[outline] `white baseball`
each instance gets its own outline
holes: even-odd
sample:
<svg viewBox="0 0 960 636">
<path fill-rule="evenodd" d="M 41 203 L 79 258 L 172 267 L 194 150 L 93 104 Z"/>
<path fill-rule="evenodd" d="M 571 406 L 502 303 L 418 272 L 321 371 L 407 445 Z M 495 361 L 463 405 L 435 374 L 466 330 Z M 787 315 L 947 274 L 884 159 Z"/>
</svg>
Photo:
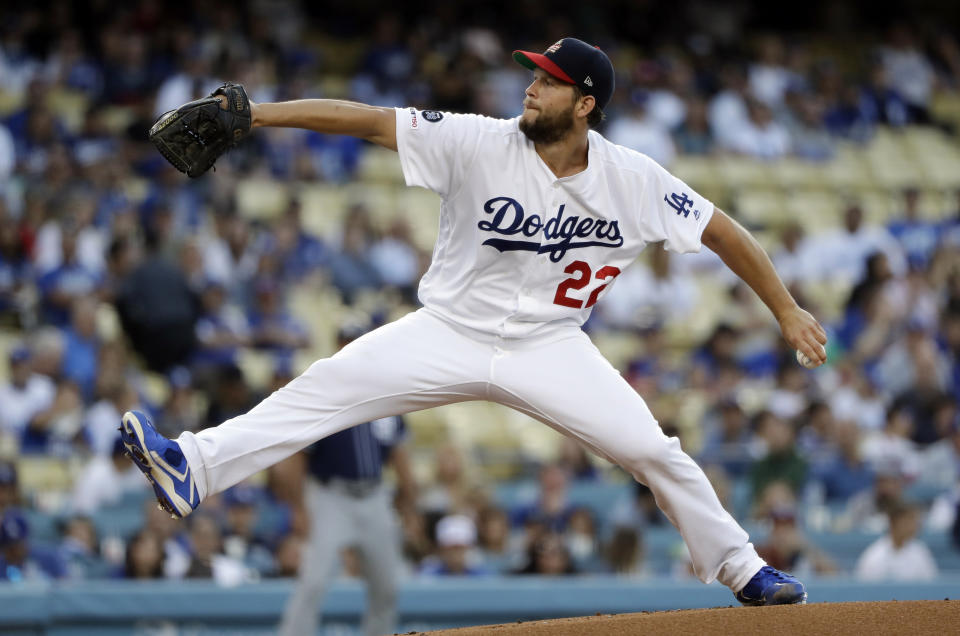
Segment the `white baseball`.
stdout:
<svg viewBox="0 0 960 636">
<path fill-rule="evenodd" d="M 820 364 L 814 361 L 809 358 L 799 350 L 796 350 L 796 356 L 797 360 L 800 365 L 808 369 L 812 369 L 818 367 Z M 825 349 L 824 350 L 821 344 L 821 350 L 825 356 Z"/>
</svg>

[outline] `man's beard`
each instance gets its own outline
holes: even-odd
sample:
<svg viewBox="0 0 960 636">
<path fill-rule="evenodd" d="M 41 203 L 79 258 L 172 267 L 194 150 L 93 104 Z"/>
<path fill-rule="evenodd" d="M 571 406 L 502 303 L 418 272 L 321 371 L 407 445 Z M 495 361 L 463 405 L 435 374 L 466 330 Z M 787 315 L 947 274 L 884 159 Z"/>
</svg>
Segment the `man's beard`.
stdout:
<svg viewBox="0 0 960 636">
<path fill-rule="evenodd" d="M 562 140 L 572 129 L 574 124 L 573 105 L 569 109 L 553 114 L 548 114 L 543 111 L 539 111 L 539 116 L 531 123 L 521 117 L 519 128 L 530 141 L 540 144 L 551 144 Z"/>
</svg>

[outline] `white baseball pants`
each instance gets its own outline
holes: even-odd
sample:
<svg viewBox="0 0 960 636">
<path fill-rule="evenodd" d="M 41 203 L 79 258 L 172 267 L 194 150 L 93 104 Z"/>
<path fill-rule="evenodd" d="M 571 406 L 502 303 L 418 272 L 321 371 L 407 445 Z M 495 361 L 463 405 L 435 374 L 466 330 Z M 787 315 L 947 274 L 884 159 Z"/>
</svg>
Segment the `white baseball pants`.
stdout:
<svg viewBox="0 0 960 636">
<path fill-rule="evenodd" d="M 320 439 L 354 425 L 379 418 L 461 401 L 490 400 L 517 409 L 584 443 L 601 456 L 623 467 L 652 490 L 659 506 L 679 530 L 688 547 L 696 574 L 705 584 L 717 580 L 738 592 L 764 564 L 743 530 L 723 508 L 702 470 L 681 450 L 678 439 L 665 436 L 642 398 L 635 392 L 578 327 L 524 339 L 508 339 L 454 325 L 424 308 L 359 338 L 332 357 L 315 362 L 305 372 L 247 413 L 196 434 L 184 432 L 178 440 L 196 479 L 201 498 L 223 490 Z"/>
</svg>

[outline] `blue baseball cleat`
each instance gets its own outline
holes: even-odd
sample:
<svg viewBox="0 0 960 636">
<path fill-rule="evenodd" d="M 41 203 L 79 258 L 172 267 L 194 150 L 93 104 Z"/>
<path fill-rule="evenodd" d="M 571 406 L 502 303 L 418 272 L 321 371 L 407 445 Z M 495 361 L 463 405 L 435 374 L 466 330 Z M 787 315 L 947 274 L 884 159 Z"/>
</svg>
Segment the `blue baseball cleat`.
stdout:
<svg viewBox="0 0 960 636">
<path fill-rule="evenodd" d="M 804 585 L 797 579 L 770 566 L 764 566 L 752 578 L 742 590 L 735 594 L 736 599 L 744 605 L 749 606 L 791 604 L 806 604 L 807 596 Z"/>
<path fill-rule="evenodd" d="M 161 507 L 176 518 L 182 518 L 190 514 L 200 503 L 199 496 L 189 465 L 178 444 L 166 438 L 157 432 L 146 415 L 138 411 L 130 411 L 123 415 L 120 430 L 123 443 L 134 462 L 151 483 Z"/>
</svg>

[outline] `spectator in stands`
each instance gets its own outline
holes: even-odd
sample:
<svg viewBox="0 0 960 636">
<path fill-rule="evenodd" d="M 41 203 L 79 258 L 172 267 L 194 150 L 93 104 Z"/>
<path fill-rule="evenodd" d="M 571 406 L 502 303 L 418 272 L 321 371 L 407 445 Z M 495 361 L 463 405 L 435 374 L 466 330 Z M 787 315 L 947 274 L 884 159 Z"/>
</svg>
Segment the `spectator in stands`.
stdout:
<svg viewBox="0 0 960 636">
<path fill-rule="evenodd" d="M 400 511 L 400 516 L 402 539 L 402 551 L 406 566 L 412 571 L 417 571 L 424 560 L 435 551 L 435 545 L 428 526 L 427 515 L 421 511 L 412 507 Z M 496 568 L 495 563 L 492 567 Z"/>
<path fill-rule="evenodd" d="M 157 419 L 157 428 L 165 434 L 175 437 L 184 431 L 199 431 L 202 427 L 204 415 L 199 404 L 198 393 L 194 385 L 193 376 L 187 367 L 175 367 L 168 375 L 170 391 Z"/>
<path fill-rule="evenodd" d="M 566 530 L 574 508 L 568 501 L 568 474 L 557 464 L 547 464 L 540 468 L 539 477 L 539 483 L 540 491 L 535 502 L 521 506 L 512 513 L 513 525 L 517 527 L 525 526 L 529 523 L 543 523 L 548 530 L 562 534 Z"/>
<path fill-rule="evenodd" d="M 739 131 L 736 137 L 730 141 L 730 149 L 752 158 L 764 160 L 778 159 L 787 155 L 793 150 L 789 131 L 774 119 L 772 109 L 765 104 L 756 100 L 748 100 L 748 121 Z"/>
<path fill-rule="evenodd" d="M 917 536 L 920 527 L 918 510 L 913 504 L 898 502 L 888 510 L 889 526 L 888 532 L 873 543 L 861 554 L 855 567 L 854 576 L 863 581 L 920 581 L 936 579 L 938 573 L 938 569 L 934 558 L 929 549 Z"/>
<path fill-rule="evenodd" d="M 915 36 L 908 25 L 902 21 L 897 21 L 891 30 L 887 45 L 881 48 L 879 52 L 880 60 L 894 90 L 903 96 L 907 106 L 909 119 L 913 122 L 922 123 L 930 123 L 929 104 L 935 81 L 935 76 L 933 68 L 923 51 L 918 45 Z"/>
<path fill-rule="evenodd" d="M 258 492 L 254 487 L 241 483 L 227 490 L 222 496 L 225 509 L 223 535 L 223 553 L 238 562 L 242 563 L 249 569 L 262 576 L 266 575 L 276 568 L 271 552 L 269 539 L 258 532 L 258 513 L 256 505 L 258 501 Z"/>
<path fill-rule="evenodd" d="M 354 97 L 366 103 L 380 105 L 395 106 L 405 104 L 406 93 L 410 88 L 415 67 L 414 54 L 404 40 L 405 31 L 397 14 L 384 14 L 378 19 L 372 30 L 372 37 L 360 63 L 359 72 L 354 81 L 353 89 Z"/>
<path fill-rule="evenodd" d="M 236 585 L 249 579 L 249 574 L 242 562 L 225 554 L 223 550 L 223 539 L 220 527 L 212 516 L 202 514 L 190 520 L 190 540 L 191 558 L 185 574 L 186 578 L 212 579 L 220 585 Z"/>
<path fill-rule="evenodd" d="M 926 269 L 937 245 L 942 230 L 940 224 L 921 218 L 920 213 L 920 203 L 921 191 L 915 187 L 908 187 L 903 190 L 903 208 L 899 216 L 888 223 L 888 229 L 891 234 L 899 243 L 908 260 L 910 266 L 919 269 Z"/>
<path fill-rule="evenodd" d="M 798 496 L 788 482 L 783 480 L 775 480 L 766 485 L 752 506 L 750 513 L 750 518 L 755 521 L 764 522 L 768 521 L 773 510 L 784 508 L 796 508 L 798 504 Z"/>
<path fill-rule="evenodd" d="M 772 34 L 766 34 L 759 38 L 756 61 L 749 67 L 748 76 L 749 89 L 752 96 L 772 108 L 776 108 L 783 103 L 786 93 L 792 88 L 797 88 L 800 80 L 785 64 L 785 52 L 782 40 L 779 36 Z"/>
<path fill-rule="evenodd" d="M 84 404 L 78 387 L 70 380 L 61 380 L 57 385 L 55 398 L 49 408 L 35 415 L 28 424 L 21 439 L 20 451 L 24 454 L 38 454 L 47 453 L 65 457 L 71 454 L 75 442 L 80 441 L 83 424 Z"/>
<path fill-rule="evenodd" d="M 182 271 L 156 251 L 156 244 L 148 244 L 148 256 L 122 280 L 115 302 L 121 322 L 134 350 L 142 356 L 147 366 L 154 371 L 163 372 L 174 366 L 185 363 L 195 348 L 195 327 L 199 312 L 199 303 Z"/>
<path fill-rule="evenodd" d="M 957 416 L 956 411 L 957 406 L 954 400 L 947 398 L 942 404 L 942 412 L 952 415 L 949 419 L 949 427 L 943 438 L 925 448 L 921 453 L 921 459 L 920 482 L 934 487 L 942 491 L 948 491 L 960 482 L 960 420 Z"/>
<path fill-rule="evenodd" d="M 250 344 L 250 332 L 248 320 L 241 309 L 228 302 L 226 287 L 220 281 L 210 280 L 204 284 L 201 296 L 202 312 L 196 324 L 196 335 L 198 346 L 193 358 L 193 363 L 205 367 L 215 367 L 227 364 L 236 364 L 239 348 Z"/>
<path fill-rule="evenodd" d="M 97 302 L 95 298 L 81 297 L 73 302 L 70 312 L 70 324 L 64 329 L 65 341 L 62 376 L 74 382 L 80 389 L 85 401 L 88 402 L 93 398 L 98 368 L 98 358 L 100 343 L 96 323 Z"/>
<path fill-rule="evenodd" d="M 600 477 L 596 467 L 591 460 L 591 455 L 583 445 L 569 437 L 563 435 L 558 442 L 559 447 L 557 463 L 570 477 L 574 481 L 593 481 Z"/>
<path fill-rule="evenodd" d="M 796 421 L 799 428 L 797 435 L 797 445 L 801 455 L 805 457 L 810 464 L 822 463 L 832 456 L 835 449 L 834 437 L 836 422 L 832 410 L 825 402 L 815 401 L 810 403 Z"/>
<path fill-rule="evenodd" d="M 740 65 L 730 62 L 725 65 L 720 71 L 721 90 L 712 99 L 709 104 L 708 111 L 711 132 L 719 147 L 726 149 L 736 148 L 737 139 L 743 130 L 750 125 L 749 112 L 747 104 L 747 75 Z"/>
<path fill-rule="evenodd" d="M 376 235 L 367 209 L 361 204 L 355 204 L 347 211 L 341 244 L 331 255 L 330 265 L 333 285 L 339 290 L 347 304 L 352 304 L 360 290 L 378 290 L 382 284 L 382 279 L 370 259 L 370 249 L 376 241 Z"/>
<path fill-rule="evenodd" d="M 177 72 L 171 75 L 162 83 L 157 91 L 153 116 L 158 117 L 169 110 L 173 110 L 187 102 L 207 95 L 216 84 L 216 80 L 211 77 L 209 61 L 207 55 L 199 45 L 194 45 L 193 50 L 183 52 L 182 58 L 177 65 Z"/>
<path fill-rule="evenodd" d="M 147 530 L 142 530 L 131 538 L 127 545 L 123 573 L 123 578 L 146 580 L 164 578 L 165 558 L 162 543 L 156 535 Z"/>
<path fill-rule="evenodd" d="M 70 507 L 76 515 L 92 515 L 102 508 L 117 505 L 130 493 L 146 493 L 147 485 L 143 479 L 135 480 L 139 473 L 128 456 L 119 436 L 116 436 L 109 456 L 95 454 L 86 464 L 77 479 L 70 501 Z"/>
<path fill-rule="evenodd" d="M 913 414 L 902 404 L 893 404 L 888 408 L 884 430 L 865 439 L 862 448 L 864 458 L 875 470 L 882 466 L 896 466 L 906 479 L 911 480 L 917 477 L 920 471 L 920 456 L 912 437 L 914 426 Z"/>
<path fill-rule="evenodd" d="M 673 133 L 674 144 L 681 155 L 709 155 L 715 151 L 715 140 L 709 125 L 707 105 L 703 99 L 698 97 L 691 97 L 686 104 L 686 117 L 683 122 Z"/>
<path fill-rule="evenodd" d="M 16 165 L 16 155 L 14 139 L 9 130 L 6 126 L 0 123 L 0 184 L 7 184 Z M 0 194 L 5 189 L 0 185 Z"/>
<path fill-rule="evenodd" d="M 0 581 L 17 582 L 35 582 L 66 577 L 67 572 L 63 562 L 55 551 L 29 544 L 29 524 L 22 512 L 10 507 L 0 518 Z"/>
<path fill-rule="evenodd" d="M 457 512 L 466 513 L 470 512 L 467 502 L 470 484 L 462 450 L 451 443 L 444 443 L 437 446 L 434 457 L 434 470 L 433 483 L 425 485 L 419 496 L 418 506 L 429 516 L 436 518 Z"/>
<path fill-rule="evenodd" d="M 99 394 L 103 397 L 86 410 L 83 423 L 83 432 L 84 440 L 91 451 L 96 455 L 104 457 L 109 456 L 114 450 L 115 442 L 119 437 L 116 424 L 122 414 L 131 409 L 143 409 L 140 398 L 130 379 L 124 376 L 102 374 L 97 380 Z"/>
<path fill-rule="evenodd" d="M 3 186 L 0 184 L 0 318 L 7 322 L 14 322 L 9 318 L 15 318 L 17 314 L 25 309 L 25 301 L 23 293 L 29 283 L 30 264 L 23 245 L 18 234 L 16 221 L 9 212 L 3 196 Z M 4 182 L 2 171 L 3 133 L 0 125 L 0 183 Z"/>
<path fill-rule="evenodd" d="M 528 551 L 526 566 L 517 572 L 517 574 L 531 574 L 543 576 L 557 576 L 578 574 L 571 555 L 561 536 L 553 532 L 548 532 L 532 543 Z"/>
<path fill-rule="evenodd" d="M 184 577 L 191 563 L 191 550 L 188 534 L 183 525 L 172 519 L 170 515 L 159 508 L 154 500 L 143 501 L 143 509 L 144 525 L 141 531 L 151 534 L 159 541 L 162 551 L 163 572 L 165 578 L 180 579 Z"/>
<path fill-rule="evenodd" d="M 810 374 L 797 364 L 793 356 L 783 356 L 777 368 L 776 377 L 776 384 L 768 396 L 766 403 L 768 410 L 776 416 L 785 420 L 792 420 L 802 414 L 808 407 L 807 397 Z"/>
<path fill-rule="evenodd" d="M 764 542 L 757 546 L 758 554 L 772 567 L 793 573 L 797 576 L 827 575 L 836 573 L 837 568 L 827 555 L 813 545 L 798 526 L 796 509 L 791 506 L 778 506 L 769 511 L 769 517 L 772 527 Z"/>
<path fill-rule="evenodd" d="M 211 426 L 246 412 L 253 407 L 260 401 L 259 396 L 250 386 L 242 370 L 235 365 L 228 365 L 220 368 L 214 383 L 205 418 L 205 426 Z"/>
<path fill-rule="evenodd" d="M 937 440 L 947 432 L 945 425 L 949 425 L 949 404 L 953 400 L 946 393 L 951 381 L 950 361 L 938 349 L 935 342 L 925 327 L 911 319 L 904 338 L 889 348 L 878 363 L 878 374 L 886 389 L 895 395 L 894 403 L 908 409 L 913 416 L 914 426 L 910 434 L 911 439 L 918 444 L 926 445 Z M 937 421 L 937 411 L 944 403 L 948 408 L 945 412 L 946 420 Z"/>
<path fill-rule="evenodd" d="M 372 245 L 370 252 L 370 259 L 384 285 L 397 290 L 405 301 L 412 304 L 417 304 L 417 287 L 425 259 L 415 244 L 412 237 L 412 229 L 407 219 L 402 216 L 396 216 L 390 223 L 385 235 Z"/>
<path fill-rule="evenodd" d="M 648 486 L 635 481 L 632 485 L 631 498 L 617 502 L 610 514 L 609 521 L 615 526 L 633 528 L 640 532 L 651 526 L 666 526 L 669 522 L 657 505 L 652 492 Z"/>
<path fill-rule="evenodd" d="M 475 551 L 476 539 L 476 528 L 474 522 L 467 515 L 457 514 L 444 517 L 436 525 L 436 543 L 438 547 L 438 554 L 425 559 L 420 568 L 420 573 L 429 576 L 475 576 L 488 574 L 485 564 L 479 563 L 479 554 Z"/>
<path fill-rule="evenodd" d="M 789 221 L 780 228 L 779 237 L 780 243 L 772 252 L 771 257 L 780 276 L 788 286 L 798 282 L 804 282 L 811 278 L 815 271 L 811 263 L 804 230 L 801 224 L 796 221 Z"/>
<path fill-rule="evenodd" d="M 628 110 L 613 122 L 606 132 L 606 137 L 615 143 L 645 154 L 661 165 L 668 167 L 672 164 L 676 156 L 676 149 L 667 127 L 647 112 L 647 102 L 651 96 L 639 90 L 631 94 Z"/>
<path fill-rule="evenodd" d="M 647 578 L 652 575 L 645 560 L 641 532 L 631 527 L 616 527 L 606 547 L 606 559 L 611 573 L 618 576 L 634 578 Z"/>
<path fill-rule="evenodd" d="M 291 358 L 295 350 L 309 346 L 309 338 L 305 328 L 283 305 L 283 299 L 278 284 L 270 279 L 264 278 L 257 281 L 255 285 L 254 306 L 247 316 L 250 329 L 249 335 L 251 344 L 257 348 L 264 349 L 279 357 Z"/>
<path fill-rule="evenodd" d="M 839 504 L 844 503 L 857 494 L 868 491 L 872 488 L 874 477 L 872 467 L 862 458 L 861 447 L 861 433 L 856 423 L 851 420 L 840 419 L 834 421 L 830 435 L 834 449 L 830 456 L 813 467 L 813 480 L 822 486 L 824 499 L 827 504 Z"/>
<path fill-rule="evenodd" d="M 890 276 L 902 276 L 906 271 L 906 262 L 899 244 L 883 226 L 864 224 L 862 207 L 855 203 L 847 206 L 843 212 L 843 228 L 822 234 L 817 241 L 809 244 L 811 252 L 809 261 L 820 265 L 817 271 L 819 279 L 828 279 L 849 284 L 853 284 L 859 281 L 876 279 L 876 273 L 865 271 L 868 257 L 877 252 L 881 252 L 887 257 L 887 268 Z"/>
<path fill-rule="evenodd" d="M 275 567 L 267 576 L 278 578 L 295 578 L 298 576 L 303 553 L 303 542 L 301 538 L 293 534 L 289 534 L 281 539 L 274 553 Z"/>
<path fill-rule="evenodd" d="M 326 267 L 330 256 L 329 249 L 324 242 L 303 227 L 302 218 L 302 203 L 298 197 L 291 197 L 282 217 L 277 223 L 274 230 L 274 249 L 280 262 L 284 278 L 289 281 L 296 281 L 315 272 L 320 268 Z"/>
<path fill-rule="evenodd" d="M 864 105 L 865 97 L 863 89 L 853 79 L 840 79 L 838 83 L 837 92 L 838 97 L 827 105 L 824 115 L 824 124 L 827 131 L 836 136 L 857 142 L 866 142 L 874 131 L 876 111 L 868 113 Z"/>
<path fill-rule="evenodd" d="M 752 447 L 753 435 L 746 417 L 736 400 L 728 398 L 721 401 L 716 408 L 717 417 L 711 418 L 712 424 L 706 432 L 706 439 L 698 461 L 703 465 L 718 465 L 731 477 L 740 477 L 745 475 L 753 460 Z"/>
<path fill-rule="evenodd" d="M 901 127 L 910 122 L 910 109 L 906 101 L 899 91 L 891 85 L 888 73 L 883 64 L 878 62 L 870 68 L 868 79 L 861 92 L 860 99 L 860 107 L 866 120 L 872 125 L 884 124 L 893 127 Z"/>
<path fill-rule="evenodd" d="M 908 480 L 902 468 L 895 459 L 873 466 L 874 474 L 873 488 L 868 491 L 862 491 L 850 498 L 844 511 L 834 518 L 833 529 L 837 532 L 861 531 L 876 532 L 886 530 L 889 511 L 897 506 L 902 499 Z"/>
<path fill-rule="evenodd" d="M 593 514 L 587 507 L 577 507 L 571 514 L 567 530 L 564 536 L 565 545 L 571 561 L 576 569 L 581 572 L 597 570 L 599 565 L 596 561 L 599 556 L 599 543 L 597 533 L 597 522 Z"/>
<path fill-rule="evenodd" d="M 0 517 L 2 517 L 6 510 L 11 509 L 20 505 L 20 501 L 17 470 L 14 464 L 0 460 Z"/>
<path fill-rule="evenodd" d="M 509 517 L 503 509 L 495 506 L 488 506 L 479 511 L 477 524 L 478 536 L 477 546 L 480 553 L 481 562 L 495 573 L 504 574 L 516 568 L 517 555 L 512 548 Z"/>
<path fill-rule="evenodd" d="M 58 548 L 60 557 L 65 564 L 67 578 L 78 580 L 104 578 L 107 573 L 107 564 L 100 558 L 97 531 L 92 519 L 82 516 L 74 516 L 64 521 L 61 526 L 61 541 Z"/>
<path fill-rule="evenodd" d="M 51 198 L 47 207 L 47 212 L 50 217 L 38 230 L 33 248 L 33 260 L 37 271 L 43 274 L 59 268 L 67 262 L 68 256 L 87 272 L 98 277 L 103 274 L 105 249 L 107 245 L 102 229 L 94 225 L 96 210 L 96 199 L 86 192 L 71 191 Z"/>
<path fill-rule="evenodd" d="M 16 437 L 18 440 L 28 426 L 37 415 L 46 411 L 52 406 L 56 393 L 56 386 L 50 378 L 34 372 L 32 354 L 29 348 L 24 345 L 17 345 L 10 352 L 8 357 L 9 365 L 9 380 L 0 386 L 0 433 Z"/>
<path fill-rule="evenodd" d="M 79 228 L 65 221 L 61 230 L 62 259 L 60 263 L 42 274 L 36 282 L 42 298 L 42 315 L 45 322 L 60 327 L 66 326 L 69 322 L 69 313 L 76 300 L 86 297 L 92 297 L 97 293 L 101 283 L 101 277 L 80 261 L 77 249 Z"/>
<path fill-rule="evenodd" d="M 878 431 L 883 428 L 886 417 L 886 397 L 874 381 L 857 366 L 849 361 L 840 361 L 835 367 L 839 375 L 839 386 L 835 386 L 829 398 L 830 408 L 837 419 L 847 419 L 855 421 L 860 429 L 866 433 Z"/>
<path fill-rule="evenodd" d="M 817 96 L 808 94 L 797 94 L 796 99 L 796 109 L 788 127 L 790 132 L 791 146 L 794 155 L 801 159 L 813 161 L 827 161 L 833 158 L 836 151 L 835 143 L 833 138 L 824 126 L 824 104 Z"/>
<path fill-rule="evenodd" d="M 754 501 L 758 500 L 765 487 L 772 482 L 782 480 L 789 484 L 795 493 L 799 494 L 806 482 L 807 472 L 807 462 L 799 455 L 795 442 L 795 434 L 790 423 L 768 411 L 761 411 L 753 417 L 753 427 L 765 447 L 765 453 L 750 466 L 749 477 Z"/>
</svg>

